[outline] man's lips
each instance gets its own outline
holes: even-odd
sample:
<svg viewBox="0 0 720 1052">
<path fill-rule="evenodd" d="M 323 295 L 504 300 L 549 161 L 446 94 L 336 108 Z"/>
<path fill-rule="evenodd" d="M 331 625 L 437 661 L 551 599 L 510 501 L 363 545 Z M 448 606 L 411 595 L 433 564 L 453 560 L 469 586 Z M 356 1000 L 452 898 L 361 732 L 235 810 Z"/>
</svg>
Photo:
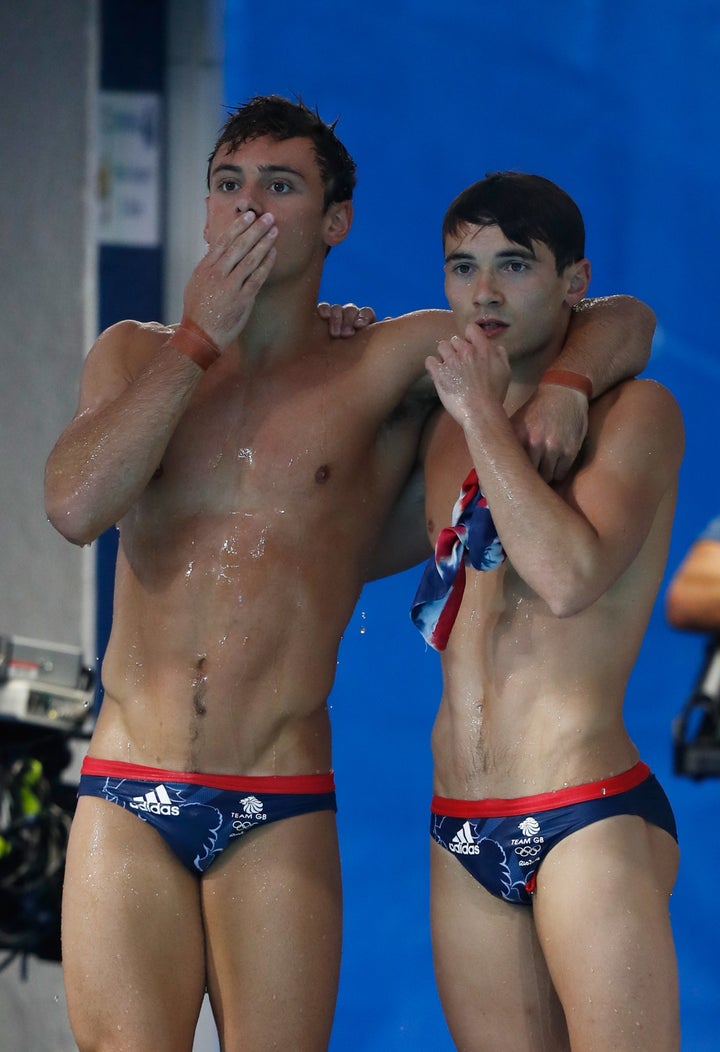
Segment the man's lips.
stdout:
<svg viewBox="0 0 720 1052">
<path fill-rule="evenodd" d="M 486 319 L 478 319 L 475 324 L 481 329 L 486 336 L 491 337 L 503 332 L 508 328 L 508 324 L 496 319 L 484 318 Z"/>
</svg>

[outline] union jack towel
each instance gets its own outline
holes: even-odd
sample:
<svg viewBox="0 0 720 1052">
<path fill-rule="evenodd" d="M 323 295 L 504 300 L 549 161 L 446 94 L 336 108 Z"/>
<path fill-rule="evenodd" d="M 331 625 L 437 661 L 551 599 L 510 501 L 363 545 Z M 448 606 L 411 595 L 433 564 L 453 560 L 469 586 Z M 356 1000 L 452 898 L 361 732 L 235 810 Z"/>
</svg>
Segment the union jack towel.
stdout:
<svg viewBox="0 0 720 1052">
<path fill-rule="evenodd" d="M 437 538 L 434 556 L 427 561 L 410 611 L 412 620 L 429 645 L 440 652 L 445 649 L 462 600 L 466 576 L 465 561 L 477 570 L 492 570 L 500 566 L 506 557 L 496 531 L 487 502 L 480 489 L 477 474 L 474 467 L 466 478 L 454 507 L 450 526 L 442 529 Z"/>
</svg>

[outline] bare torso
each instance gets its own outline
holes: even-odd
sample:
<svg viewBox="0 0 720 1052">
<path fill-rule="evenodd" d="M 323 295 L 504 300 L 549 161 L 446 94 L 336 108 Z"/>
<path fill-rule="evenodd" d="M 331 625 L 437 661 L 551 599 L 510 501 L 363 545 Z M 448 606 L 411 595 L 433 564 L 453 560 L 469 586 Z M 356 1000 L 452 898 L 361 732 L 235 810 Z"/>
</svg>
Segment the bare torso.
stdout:
<svg viewBox="0 0 720 1052">
<path fill-rule="evenodd" d="M 480 573 L 468 567 L 464 599 L 443 658 L 444 693 L 433 733 L 436 794 L 458 799 L 505 798 L 536 794 L 603 778 L 627 770 L 637 759 L 637 752 L 627 733 L 622 714 L 626 685 L 644 634 L 664 568 L 675 500 L 674 490 L 665 495 L 646 541 L 632 564 L 600 599 L 572 617 L 558 617 L 521 579 L 507 560 L 499 570 Z M 462 430 L 448 414 L 442 414 L 433 430 L 426 459 L 427 510 L 432 540 L 448 521 L 461 484 L 472 464 Z M 575 471 L 558 491 L 572 501 Z"/>
<path fill-rule="evenodd" d="M 365 579 L 369 554 L 385 516 L 414 462 L 418 436 L 429 405 L 427 395 L 401 401 L 408 379 L 373 374 L 383 326 L 344 342 L 330 341 L 320 323 L 316 346 L 305 355 L 254 370 L 242 369 L 238 355 L 227 354 L 203 377 L 168 446 L 161 465 L 138 502 L 121 521 L 113 629 L 103 667 L 104 699 L 90 751 L 100 757 L 173 769 L 223 773 L 274 774 L 308 773 L 330 769 L 330 738 L 326 702 L 334 677 L 338 644 Z"/>
</svg>

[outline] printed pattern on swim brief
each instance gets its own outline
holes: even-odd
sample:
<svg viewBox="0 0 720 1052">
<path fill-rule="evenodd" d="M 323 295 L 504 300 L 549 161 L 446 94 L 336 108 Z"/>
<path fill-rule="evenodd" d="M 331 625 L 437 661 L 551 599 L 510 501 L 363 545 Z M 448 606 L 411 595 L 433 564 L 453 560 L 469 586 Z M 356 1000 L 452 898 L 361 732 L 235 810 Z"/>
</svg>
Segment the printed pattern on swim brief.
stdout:
<svg viewBox="0 0 720 1052">
<path fill-rule="evenodd" d="M 497 569 L 505 559 L 505 554 L 495 528 L 487 502 L 480 489 L 476 470 L 472 468 L 465 480 L 452 512 L 451 526 L 443 528 L 438 534 L 434 556 L 427 561 L 411 607 L 411 619 L 429 645 L 440 652 L 445 649 L 461 603 L 466 579 L 466 560 L 476 570 L 483 571 Z"/>
<path fill-rule="evenodd" d="M 539 866 L 552 848 L 566 837 L 592 823 L 617 815 L 636 815 L 665 830 L 677 841 L 677 830 L 671 806 L 660 784 L 644 763 L 639 763 L 629 771 L 604 781 L 516 800 L 459 801 L 433 797 L 430 832 L 439 845 L 451 852 L 481 885 L 492 894 L 514 904 L 531 906 Z M 563 801 L 563 806 L 548 808 L 548 801 L 554 802 L 557 796 Z M 505 814 L 499 814 L 499 808 L 505 808 Z"/>
<path fill-rule="evenodd" d="M 322 810 L 337 810 L 333 775 L 243 777 L 196 775 L 86 758 L 81 769 L 78 796 L 88 795 L 103 798 L 133 813 L 156 829 L 182 863 L 194 874 L 204 873 L 231 841 L 270 822 Z"/>
</svg>

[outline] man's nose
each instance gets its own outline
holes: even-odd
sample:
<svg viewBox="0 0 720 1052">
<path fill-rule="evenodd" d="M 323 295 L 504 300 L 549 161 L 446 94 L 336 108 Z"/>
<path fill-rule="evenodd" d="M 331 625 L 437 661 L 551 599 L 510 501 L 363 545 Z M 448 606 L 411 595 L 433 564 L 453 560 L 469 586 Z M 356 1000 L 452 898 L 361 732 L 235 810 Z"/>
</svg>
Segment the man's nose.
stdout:
<svg viewBox="0 0 720 1052">
<path fill-rule="evenodd" d="M 502 300 L 502 295 L 495 279 L 491 273 L 478 273 L 473 288 L 473 301 L 478 304 L 486 305 L 491 304 L 498 303 Z"/>
<path fill-rule="evenodd" d="M 240 214 L 252 210 L 258 216 L 265 210 L 262 204 L 261 197 L 258 188 L 249 185 L 245 185 L 239 198 L 236 204 L 237 213 Z"/>
</svg>

